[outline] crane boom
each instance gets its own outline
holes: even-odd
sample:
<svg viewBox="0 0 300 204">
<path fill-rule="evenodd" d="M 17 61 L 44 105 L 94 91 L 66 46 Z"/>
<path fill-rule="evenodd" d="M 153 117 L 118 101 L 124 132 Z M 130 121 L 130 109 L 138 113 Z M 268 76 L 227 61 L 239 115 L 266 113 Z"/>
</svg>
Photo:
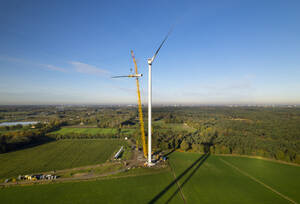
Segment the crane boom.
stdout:
<svg viewBox="0 0 300 204">
<path fill-rule="evenodd" d="M 136 77 L 137 92 L 138 96 L 138 108 L 139 114 L 140 126 L 141 136 L 143 148 L 144 157 L 147 158 L 147 148 L 145 138 L 144 124 L 143 117 L 142 107 L 141 98 L 139 83 L 138 77 Z M 133 51 L 131 49 L 131 53 L 133 60 L 135 68 L 135 74 L 138 75 L 138 72 L 137 65 Z"/>
</svg>

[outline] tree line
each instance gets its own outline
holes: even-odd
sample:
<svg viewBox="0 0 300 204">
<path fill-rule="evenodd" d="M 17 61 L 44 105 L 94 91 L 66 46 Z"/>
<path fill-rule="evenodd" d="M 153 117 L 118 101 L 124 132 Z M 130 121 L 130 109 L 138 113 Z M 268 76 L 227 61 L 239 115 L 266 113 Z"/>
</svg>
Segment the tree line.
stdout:
<svg viewBox="0 0 300 204">
<path fill-rule="evenodd" d="M 61 126 L 67 124 L 63 121 L 54 120 L 46 124 L 42 124 L 40 123 L 36 124 L 34 128 L 30 128 L 30 126 L 26 126 L 24 127 L 21 125 L 1 127 L 0 132 L 0 153 L 4 153 L 24 148 L 30 146 L 41 144 L 52 140 L 52 138 L 47 137 L 46 134 L 53 131 L 58 130 Z M 9 130 L 14 130 L 12 131 Z"/>
<path fill-rule="evenodd" d="M 232 108 L 230 107 L 189 107 L 169 108 L 158 108 L 154 117 L 161 118 L 169 123 L 170 121 L 187 123 L 185 124 L 196 129 L 196 131 L 192 133 L 185 131 L 175 131 L 170 128 L 167 132 L 155 127 L 153 137 L 157 148 L 166 149 L 181 149 L 182 151 L 209 152 L 217 154 L 234 154 L 260 156 L 288 162 L 300 163 L 300 108 L 285 108 L 239 107 Z"/>
</svg>

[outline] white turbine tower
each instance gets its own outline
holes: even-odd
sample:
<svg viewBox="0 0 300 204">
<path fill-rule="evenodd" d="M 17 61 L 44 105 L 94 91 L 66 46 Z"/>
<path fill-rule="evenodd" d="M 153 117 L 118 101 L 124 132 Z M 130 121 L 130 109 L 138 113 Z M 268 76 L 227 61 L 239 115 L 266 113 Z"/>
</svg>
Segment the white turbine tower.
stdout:
<svg viewBox="0 0 300 204">
<path fill-rule="evenodd" d="M 152 81 L 151 76 L 152 78 L 152 73 L 151 68 L 152 70 L 152 64 L 159 51 L 165 42 L 172 31 L 172 29 L 171 29 L 166 36 L 156 51 L 153 57 L 147 60 L 149 69 L 148 78 L 148 166 L 152 166 L 154 165 L 152 162 L 152 144 L 151 140 L 152 140 L 151 136 L 152 128 Z"/>
</svg>

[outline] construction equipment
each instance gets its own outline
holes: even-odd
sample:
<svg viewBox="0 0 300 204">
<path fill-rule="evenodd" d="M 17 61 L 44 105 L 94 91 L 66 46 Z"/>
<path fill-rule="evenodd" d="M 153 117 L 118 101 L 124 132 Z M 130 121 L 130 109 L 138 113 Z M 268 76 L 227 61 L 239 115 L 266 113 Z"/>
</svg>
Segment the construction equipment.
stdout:
<svg viewBox="0 0 300 204">
<path fill-rule="evenodd" d="M 131 49 L 131 53 L 133 60 L 135 68 L 135 74 L 125 75 L 119 76 L 115 76 L 111 78 L 120 78 L 125 77 L 132 78 L 136 78 L 137 91 L 138 99 L 138 107 L 140 126 L 141 136 L 143 149 L 144 157 L 147 158 L 147 147 L 145 137 L 144 125 L 142 108 L 141 97 L 139 83 L 139 77 L 142 77 L 143 75 L 138 73 L 138 70 L 137 65 L 133 51 Z M 136 140 L 137 146 L 137 150 L 138 148 L 138 137 Z"/>
<path fill-rule="evenodd" d="M 147 148 L 145 138 L 144 124 L 143 120 L 143 116 L 141 100 L 140 90 L 139 85 L 139 80 L 137 76 L 136 78 L 137 91 L 138 97 L 138 108 L 139 114 L 140 126 L 141 136 L 143 148 L 144 157 L 147 158 Z M 139 76 L 138 71 L 137 65 L 133 51 L 131 49 L 131 53 L 133 60 L 135 68 L 135 74 Z"/>
<path fill-rule="evenodd" d="M 124 150 L 124 149 L 123 145 L 116 154 L 115 153 L 114 159 L 118 159 Z"/>
</svg>

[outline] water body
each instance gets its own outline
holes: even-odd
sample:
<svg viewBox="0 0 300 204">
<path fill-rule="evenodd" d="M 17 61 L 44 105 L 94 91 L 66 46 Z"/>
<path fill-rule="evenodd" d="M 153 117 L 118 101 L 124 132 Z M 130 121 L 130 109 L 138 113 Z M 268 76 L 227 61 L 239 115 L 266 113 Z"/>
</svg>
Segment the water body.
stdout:
<svg viewBox="0 0 300 204">
<path fill-rule="evenodd" d="M 0 126 L 12 126 L 20 124 L 23 125 L 30 125 L 39 123 L 40 122 L 32 121 L 27 121 L 25 122 L 6 122 L 0 123 Z"/>
</svg>

